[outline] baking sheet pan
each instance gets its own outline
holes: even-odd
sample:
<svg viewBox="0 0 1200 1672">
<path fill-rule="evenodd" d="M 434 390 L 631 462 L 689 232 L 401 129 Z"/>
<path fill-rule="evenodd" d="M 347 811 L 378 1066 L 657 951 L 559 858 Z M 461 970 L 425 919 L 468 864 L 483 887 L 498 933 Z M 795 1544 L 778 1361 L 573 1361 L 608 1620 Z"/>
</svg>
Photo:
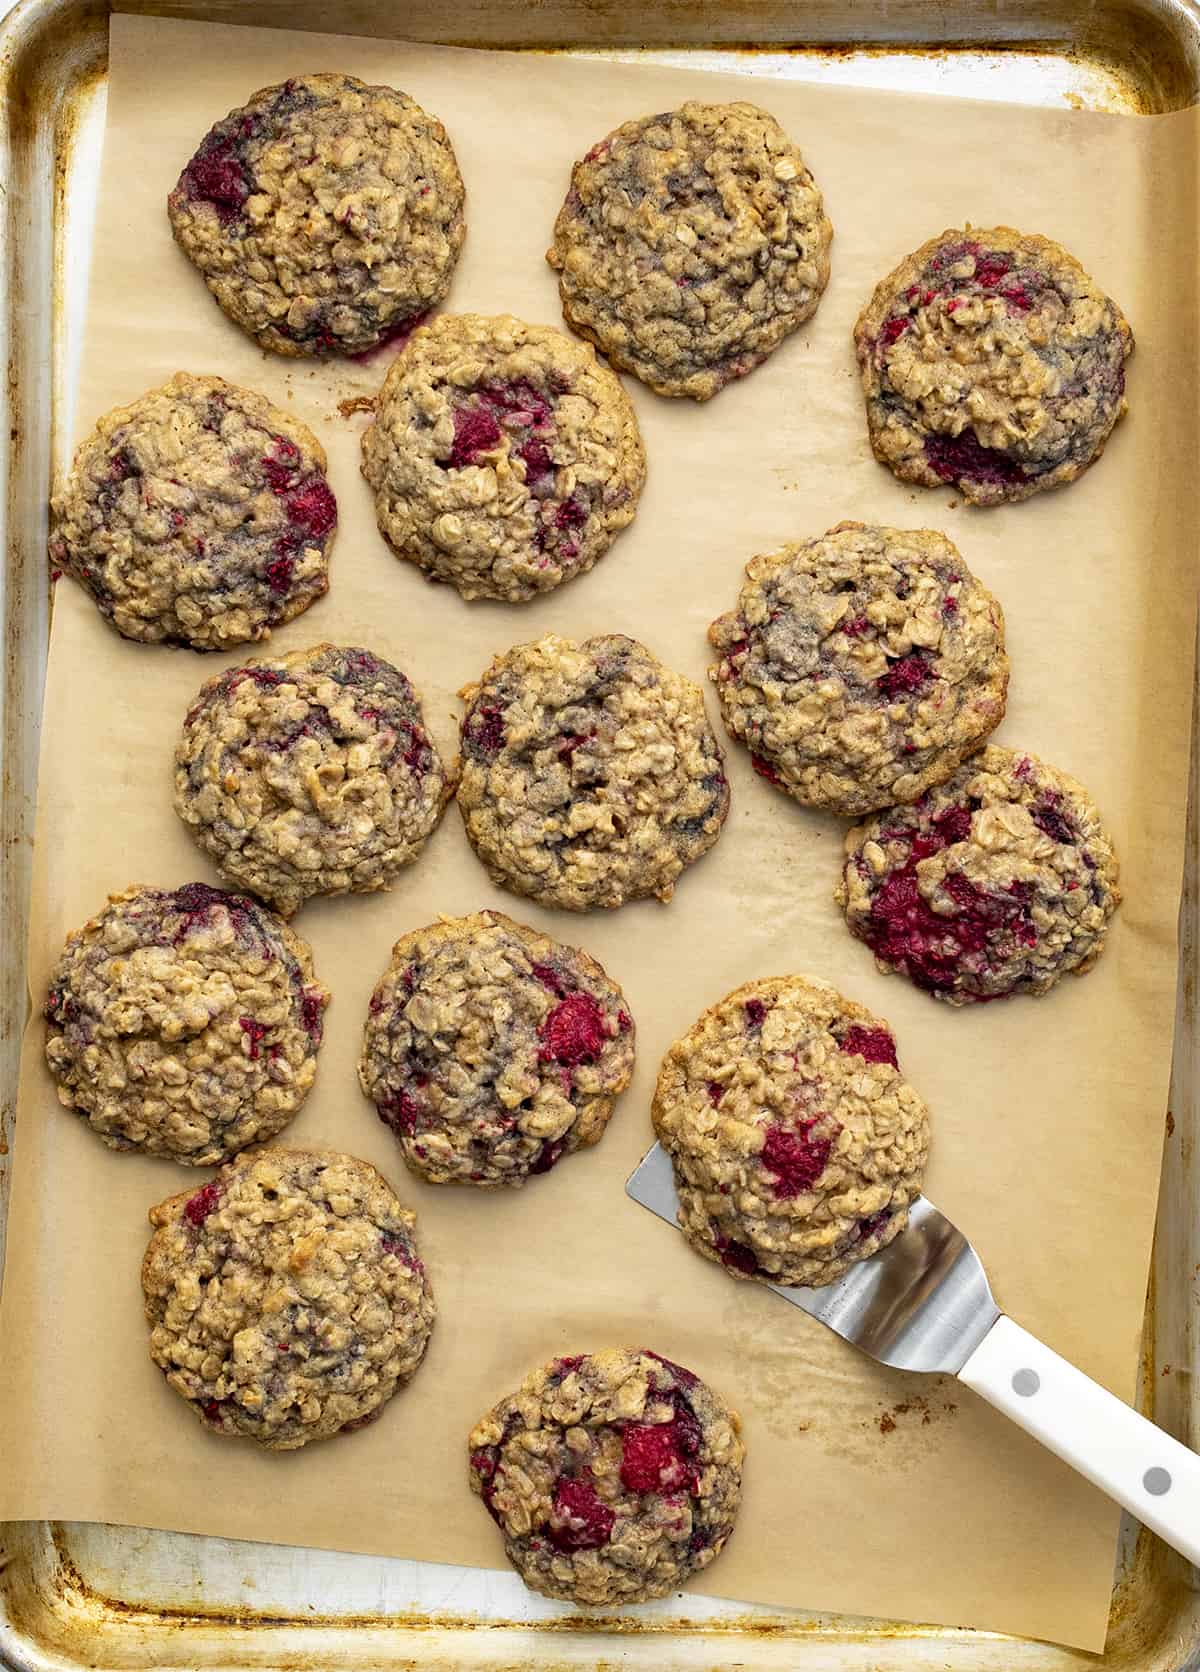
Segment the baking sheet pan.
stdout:
<svg viewBox="0 0 1200 1672">
<path fill-rule="evenodd" d="M 112 1544 L 105 1547 L 109 1552 L 109 1566 L 104 1576 L 110 1580 L 114 1580 L 119 1574 L 122 1563 L 122 1538 L 118 1537 L 114 1537 Z M 87 1547 L 87 1560 L 89 1560 L 89 1567 L 92 1568 L 92 1577 L 100 1578 L 100 1574 L 96 1568 L 104 1568 L 105 1562 L 104 1556 L 95 1542 L 95 1540 L 85 1541 L 85 1547 Z M 87 1598 L 90 1594 L 86 1584 L 79 1592 L 72 1592 L 72 1575 L 70 1575 L 69 1568 L 65 1568 L 62 1563 L 58 1563 L 56 1570 L 64 1578 L 65 1582 L 60 1593 L 64 1598 L 68 1595 Z M 889 1644 L 896 1642 L 921 1642 L 924 1638 L 924 1634 L 901 1634 L 901 1637 L 892 1637 L 889 1634 Z M 186 1563 L 176 1563 L 172 1569 L 172 1577 L 176 1580 L 181 1580 L 182 1576 L 181 1567 L 186 1567 Z M 246 1552 L 236 1552 L 236 1550 L 231 1550 L 237 1558 L 237 1565 L 241 1565 L 242 1562 L 247 1562 Z M 1013 1654 L 1025 1654 L 1025 1645 L 1013 1645 Z M 976 1648 L 976 1641 L 969 1639 L 965 1639 L 962 1641 L 969 1645 L 969 1652 L 973 1653 Z M 149 1566 L 149 1573 L 155 1573 L 159 1572 L 159 1563 L 152 1562 Z M 357 1588 L 350 1585 L 344 1585 L 340 1593 L 353 1592 Z M 851 1664 L 851 1660 L 843 1659 L 840 1654 L 836 1664 Z M 139 1543 L 139 1551 L 145 1553 L 145 1543 Z M 1017 1664 L 1019 1663 L 1009 1657 L 1007 1664 Z M 75 1548 L 83 1548 L 78 1539 L 75 1543 Z M 366 1573 L 366 1568 L 370 1565 L 359 1565 Z M 661 1659 L 656 1662 L 652 1662 L 652 1664 L 664 1664 Z M 403 1565 L 388 1565 L 389 1568 L 394 1567 L 403 1567 Z M 826 1639 L 826 1649 L 829 1649 L 829 1640 Z M 742 1653 L 739 1646 L 739 1659 L 742 1659 Z M 837 1633 L 837 1628 L 835 1624 L 832 1630 Z M 638 1615 L 638 1619 L 643 1620 L 643 1615 Z M 127 1583 L 127 1578 L 120 1574 L 120 1577 L 125 1578 L 125 1583 Z M 806 1636 L 803 1640 L 806 1642 L 810 1638 Z M 150 1590 L 154 1590 L 154 1585 L 150 1585 Z M 346 1572 L 340 1577 L 346 1578 Z M 501 1603 L 501 1612 L 503 1612 L 503 1603 Z M 1145 1664 L 1145 1662 L 1136 1662 L 1136 1664 Z M 165 1549 L 165 1541 L 161 1546 Z M 192 1567 L 196 1567 L 196 1563 L 192 1563 Z M 747 1643 L 754 1642 L 751 1638 Z M 1053 1652 L 1046 1652 L 1046 1654 L 1053 1654 Z M 167 1563 L 167 1567 L 170 1567 L 170 1563 Z M 460 1662 L 460 1664 L 466 1664 L 466 1662 Z M 784 1664 L 789 1664 L 789 1662 L 784 1662 Z M 500 1589 L 503 1590 L 503 1584 Z M 821 1636 L 824 1637 L 824 1631 Z M 163 1552 L 160 1550 L 159 1555 Z"/>
</svg>

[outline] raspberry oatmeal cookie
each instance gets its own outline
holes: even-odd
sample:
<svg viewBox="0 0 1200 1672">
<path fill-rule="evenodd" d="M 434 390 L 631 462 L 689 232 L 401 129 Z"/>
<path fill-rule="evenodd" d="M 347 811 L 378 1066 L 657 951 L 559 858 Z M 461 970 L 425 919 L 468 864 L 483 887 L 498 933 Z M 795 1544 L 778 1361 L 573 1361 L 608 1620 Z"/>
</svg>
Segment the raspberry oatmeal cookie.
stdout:
<svg viewBox="0 0 1200 1672">
<path fill-rule="evenodd" d="M 749 982 L 706 1011 L 664 1057 L 652 1105 L 653 1126 L 674 1167 L 681 1228 L 693 1248 L 737 1277 L 790 1286 L 823 1286 L 892 1241 L 907 1224 L 909 1206 L 920 1193 L 929 1140 L 927 1107 L 898 1070 L 895 1040 L 888 1025 L 820 980 L 786 977 Z"/>
<path fill-rule="evenodd" d="M 293 1118 L 314 1083 L 328 993 L 314 976 L 310 949 L 281 919 L 251 899 L 195 883 L 171 891 L 135 886 L 113 896 L 99 914 L 69 937 L 51 977 L 45 1008 L 47 1023 L 46 1058 L 62 1104 L 77 1111 L 109 1148 L 161 1155 L 193 1165 L 213 1165 L 256 1141 L 273 1137 Z"/>
<path fill-rule="evenodd" d="M 218 1434 L 249 1437 L 270 1450 L 289 1450 L 366 1425 L 416 1371 L 425 1352 L 436 1313 L 432 1291 L 414 1242 L 415 1214 L 403 1208 L 386 1180 L 368 1163 L 334 1151 L 300 1151 L 267 1146 L 237 1158 L 199 1190 L 170 1197 L 149 1212 L 154 1230 L 141 1269 L 151 1357 L 205 1425 Z"/>
<path fill-rule="evenodd" d="M 571 1603 L 620 1606 L 665 1596 L 716 1559 L 732 1532 L 739 1505 L 744 1454 L 739 1417 L 692 1372 L 649 1350 L 626 1348 L 556 1359 L 527 1376 L 522 1385 L 478 1422 L 469 1437 L 470 1484 L 502 1531 L 507 1556 L 529 1588 Z"/>
<path fill-rule="evenodd" d="M 750 103 L 713 104 L 689 101 L 678 109 L 627 122 L 593 147 L 572 170 L 571 187 L 556 222 L 548 262 L 557 270 L 564 318 L 620 368 L 631 372 L 660 394 L 708 400 L 730 381 L 751 371 L 814 313 L 829 277 L 832 230 L 818 189 L 799 151 L 772 116 Z"/>
<path fill-rule="evenodd" d="M 1065 973 L 1089 970 L 1103 949 L 1110 919 L 1119 902 L 1118 864 L 1111 840 L 1089 795 L 1077 781 L 1030 755 L 991 744 L 913 806 L 884 811 L 848 833 L 843 878 L 835 894 L 853 934 L 873 949 L 880 971 L 902 973 L 933 997 L 958 1005 L 1000 998 L 1012 993 L 1045 994 Z"/>
<path fill-rule="evenodd" d="M 1068 252 L 1044 237 L 1003 227 L 985 229 L 948 230 L 916 251 L 879 284 L 854 329 L 873 451 L 902 480 L 931 488 L 950 483 L 968 500 L 983 505 L 1019 499 L 1073 481 L 1099 457 L 1115 424 L 1126 410 L 1124 362 L 1133 350 L 1133 333 L 1121 312 Z"/>
<path fill-rule="evenodd" d="M 396 1135 L 409 1168 L 433 1183 L 468 1182 L 482 1187 L 521 1186 L 530 1175 L 547 1173 L 565 1155 L 598 1142 L 634 1067 L 634 1026 L 620 990 L 593 959 L 492 910 L 462 918 L 446 919 L 401 937 L 370 1002 L 359 1066 L 361 1088 Z"/>
<path fill-rule="evenodd" d="M 708 637 L 722 659 L 710 669 L 727 727 L 751 752 L 755 771 L 800 801 L 851 817 L 913 799 L 944 779 L 998 725 L 1004 713 L 1009 668 L 1000 606 L 968 569 L 952 542 L 932 530 L 907 531 L 843 521 L 824 535 L 751 560 L 736 609 L 713 622 Z"/>
<path fill-rule="evenodd" d="M 175 810 L 225 877 L 263 898 L 288 917 L 309 897 L 386 889 L 418 854 L 440 818 L 453 787 L 424 725 L 420 703 L 406 675 L 367 650 L 325 644 L 227 671 L 207 682 L 187 716 L 176 752 Z"/>
<path fill-rule="evenodd" d="M 681 872 L 715 844 L 729 809 L 729 790 L 720 749 L 705 714 L 702 694 L 692 682 L 666 668 L 641 643 L 615 633 L 577 643 L 552 635 L 497 657 L 478 685 L 465 687 L 458 799 L 469 839 L 495 883 L 547 905 L 578 911 L 654 896 L 667 901 Z"/>
<path fill-rule="evenodd" d="M 182 374 L 104 416 L 76 454 L 70 479 L 52 502 L 51 561 L 77 578 L 109 622 L 126 638 L 212 650 L 266 638 L 272 628 L 302 612 L 328 589 L 328 556 L 337 519 L 337 504 L 326 477 L 326 455 L 309 428 L 259 395 L 212 376 Z"/>
<path fill-rule="evenodd" d="M 463 184 L 446 130 L 407 95 L 387 86 L 369 86 L 349 75 L 322 73 L 293 78 L 255 93 L 208 131 L 167 200 L 174 236 L 226 314 L 267 350 L 290 356 L 362 353 L 399 336 L 446 295 L 465 234 Z"/>
<path fill-rule="evenodd" d="M 413 561 L 432 578 L 449 582 L 467 599 L 528 600 L 590 569 L 634 516 L 645 477 L 645 455 L 634 412 L 618 379 L 590 348 L 559 331 L 504 316 L 441 316 L 415 333 L 389 372 L 376 407 L 375 421 L 363 436 L 363 473 L 374 491 L 379 529 L 399 555 Z"/>
</svg>

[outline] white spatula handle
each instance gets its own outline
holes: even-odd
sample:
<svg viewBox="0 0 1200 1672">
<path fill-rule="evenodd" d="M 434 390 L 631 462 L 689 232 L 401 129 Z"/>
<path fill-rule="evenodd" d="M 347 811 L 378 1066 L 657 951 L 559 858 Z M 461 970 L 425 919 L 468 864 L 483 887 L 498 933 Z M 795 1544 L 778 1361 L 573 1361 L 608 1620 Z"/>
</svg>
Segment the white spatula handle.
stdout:
<svg viewBox="0 0 1200 1672">
<path fill-rule="evenodd" d="M 959 1372 L 959 1378 L 1192 1561 L 1200 1565 L 1200 1458 L 1086 1376 L 1003 1314 Z"/>
</svg>

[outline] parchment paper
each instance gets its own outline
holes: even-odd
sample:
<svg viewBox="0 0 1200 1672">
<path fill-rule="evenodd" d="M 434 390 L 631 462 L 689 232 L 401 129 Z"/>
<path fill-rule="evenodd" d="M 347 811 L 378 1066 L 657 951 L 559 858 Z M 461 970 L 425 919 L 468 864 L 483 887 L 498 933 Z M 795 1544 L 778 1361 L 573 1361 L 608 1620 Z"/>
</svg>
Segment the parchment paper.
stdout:
<svg viewBox="0 0 1200 1672">
<path fill-rule="evenodd" d="M 295 1454 L 274 1456 L 204 1433 L 148 1361 L 138 1277 L 149 1206 L 198 1177 L 169 1163 L 111 1154 L 52 1095 L 35 1019 L 27 1041 L 2 1323 L 0 1517 L 91 1519 L 501 1567 L 497 1532 L 467 1489 L 463 1439 L 473 1419 L 547 1356 L 618 1342 L 648 1343 L 706 1376 L 743 1411 L 750 1457 L 737 1535 L 697 1588 L 727 1597 L 1000 1629 L 1102 1647 L 1118 1516 L 1106 1501 L 954 1383 L 883 1373 L 770 1293 L 734 1284 L 623 1195 L 623 1180 L 651 1140 L 647 1106 L 660 1054 L 703 1008 L 747 977 L 795 971 L 822 975 L 893 1022 L 906 1074 L 930 1101 L 935 1135 L 927 1191 L 975 1240 L 1003 1307 L 1122 1396 L 1131 1396 L 1151 1241 L 1170 1057 L 1193 636 L 1195 520 L 1194 120 L 1108 118 L 514 55 L 473 53 L 115 17 L 104 166 L 78 427 L 179 369 L 218 372 L 295 406 L 327 446 L 341 513 L 330 596 L 271 641 L 280 652 L 325 638 L 369 645 L 411 673 L 441 746 L 453 756 L 459 688 L 500 648 L 548 632 L 628 631 L 702 681 L 707 622 L 732 604 L 748 556 L 848 516 L 944 529 L 1005 605 L 1013 664 L 1010 710 L 998 738 L 1043 754 L 1089 784 L 1117 836 L 1127 899 L 1100 967 L 1049 996 L 954 1012 L 876 970 L 831 905 L 844 827 L 773 794 L 731 747 L 732 816 L 717 850 L 682 878 L 674 901 L 579 918 L 514 901 L 488 885 L 452 807 L 424 856 L 390 895 L 312 904 L 296 920 L 333 995 L 317 1089 L 282 1141 L 335 1143 L 380 1165 L 414 1207 L 441 1311 L 425 1367 L 372 1428 Z M 377 388 L 387 364 L 319 365 L 266 357 L 224 319 L 171 241 L 163 199 L 208 124 L 262 84 L 325 66 L 401 85 L 447 122 L 469 189 L 469 237 L 449 305 L 561 322 L 544 249 L 575 158 L 622 119 L 694 96 L 755 98 L 803 145 L 836 225 L 832 283 L 814 320 L 750 377 L 701 408 L 631 388 L 649 449 L 650 479 L 638 520 L 591 575 L 528 607 L 470 606 L 393 558 L 377 534 L 357 458 L 365 416 L 342 417 L 337 403 Z M 1049 232 L 1075 253 L 1126 309 L 1139 339 L 1129 378 L 1131 409 L 1099 466 L 1074 487 L 1011 508 L 970 512 L 945 492 L 907 491 L 870 458 L 848 333 L 874 281 L 927 236 L 968 219 Z M 639 1070 L 602 1143 L 519 1193 L 481 1194 L 414 1183 L 354 1079 L 365 1002 L 395 936 L 433 916 L 497 905 L 597 955 L 624 986 L 639 1024 Z M 38 1003 L 62 937 L 132 879 L 171 887 L 210 874 L 170 808 L 172 747 L 189 698 L 222 661 L 121 642 L 68 580 L 58 586 L 48 687 L 31 985 Z"/>
</svg>

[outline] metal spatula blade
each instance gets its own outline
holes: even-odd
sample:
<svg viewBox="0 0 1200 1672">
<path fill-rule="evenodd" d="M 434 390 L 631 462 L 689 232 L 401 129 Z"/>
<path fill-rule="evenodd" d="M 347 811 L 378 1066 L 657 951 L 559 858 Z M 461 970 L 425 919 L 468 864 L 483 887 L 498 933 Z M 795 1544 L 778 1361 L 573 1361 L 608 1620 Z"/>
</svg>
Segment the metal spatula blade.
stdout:
<svg viewBox="0 0 1200 1672">
<path fill-rule="evenodd" d="M 1200 1458 L 1080 1372 L 1001 1312 L 994 1301 L 982 1263 L 964 1235 L 922 1195 L 911 1206 L 908 1227 L 879 1253 L 855 1264 L 839 1280 L 820 1288 L 768 1285 L 774 1292 L 882 1363 L 905 1370 L 954 1374 L 1189 1558 L 1200 1564 Z M 629 1178 L 626 1191 L 634 1201 L 676 1227 L 678 1203 L 671 1159 L 657 1143 Z"/>
</svg>

